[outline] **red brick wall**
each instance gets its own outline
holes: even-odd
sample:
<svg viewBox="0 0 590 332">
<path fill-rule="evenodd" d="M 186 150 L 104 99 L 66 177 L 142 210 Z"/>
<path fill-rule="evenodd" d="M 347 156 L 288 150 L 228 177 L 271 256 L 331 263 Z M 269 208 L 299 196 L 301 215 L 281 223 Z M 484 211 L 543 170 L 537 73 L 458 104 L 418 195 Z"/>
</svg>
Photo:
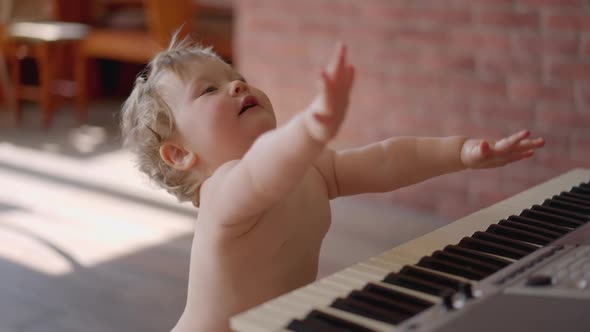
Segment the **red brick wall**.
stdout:
<svg viewBox="0 0 590 332">
<path fill-rule="evenodd" d="M 574 167 L 590 167 L 590 0 L 362 0 L 236 0 L 237 65 L 246 77 L 268 93 L 282 122 L 307 105 L 315 93 L 315 83 L 321 66 L 325 64 L 339 39 L 349 44 L 351 61 L 358 67 L 349 116 L 335 145 L 342 147 L 355 146 L 397 135 L 423 135 L 432 136 L 462 134 L 480 137 L 498 137 L 525 127 L 546 138 L 548 144 L 533 159 L 496 170 L 468 171 L 431 180 L 415 186 L 379 196 L 397 204 L 404 204 L 454 219 L 487 206 Z"/>
</svg>

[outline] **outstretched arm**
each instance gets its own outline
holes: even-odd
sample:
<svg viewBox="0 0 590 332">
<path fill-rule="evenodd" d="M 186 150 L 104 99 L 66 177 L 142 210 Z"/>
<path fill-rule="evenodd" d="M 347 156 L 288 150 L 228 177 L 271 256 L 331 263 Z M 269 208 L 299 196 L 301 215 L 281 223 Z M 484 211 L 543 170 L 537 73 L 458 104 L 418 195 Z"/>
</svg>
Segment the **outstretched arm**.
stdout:
<svg viewBox="0 0 590 332">
<path fill-rule="evenodd" d="M 222 181 L 218 182 L 219 191 L 217 197 L 222 197 L 226 203 L 223 209 L 223 222 L 227 224 L 237 223 L 242 220 L 255 218 L 268 208 L 282 199 L 300 183 L 310 166 L 323 150 L 327 142 L 336 135 L 345 116 L 354 74 L 353 67 L 347 63 L 345 46 L 340 46 L 327 69 L 321 72 L 320 91 L 318 96 L 311 105 L 282 127 L 267 133 L 258 138 L 242 159 L 226 169 Z"/>
<path fill-rule="evenodd" d="M 338 189 L 337 196 L 342 196 L 372 192 L 384 192 L 411 185 L 436 176 L 469 168 L 475 169 L 497 167 L 532 156 L 535 149 L 542 147 L 544 143 L 543 138 L 529 139 L 529 132 L 525 130 L 495 142 L 482 139 L 469 139 L 462 137 L 428 138 L 414 137 L 405 137 L 393 138 L 360 148 L 336 152 L 333 157 L 334 169 L 334 180 Z"/>
</svg>

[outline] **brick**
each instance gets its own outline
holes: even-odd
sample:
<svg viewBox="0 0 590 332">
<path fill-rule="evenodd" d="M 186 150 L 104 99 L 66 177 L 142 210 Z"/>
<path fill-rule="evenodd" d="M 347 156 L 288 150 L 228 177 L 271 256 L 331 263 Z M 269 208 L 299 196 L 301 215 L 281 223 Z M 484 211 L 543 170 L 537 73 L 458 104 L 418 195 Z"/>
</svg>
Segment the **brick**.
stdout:
<svg viewBox="0 0 590 332">
<path fill-rule="evenodd" d="M 590 33 L 585 33 L 581 38 L 581 56 L 590 59 Z"/>
<path fill-rule="evenodd" d="M 566 132 L 567 133 L 560 133 L 551 129 L 551 128 L 546 129 L 540 128 L 534 128 L 531 132 L 531 137 L 540 137 L 544 138 L 545 142 L 544 147 L 538 152 L 541 154 L 550 154 L 556 151 L 568 151 L 571 145 L 570 140 L 570 134 Z"/>
<path fill-rule="evenodd" d="M 590 109 L 590 82 L 575 82 L 576 106 L 582 110 L 586 110 Z"/>
<path fill-rule="evenodd" d="M 447 78 L 448 89 L 453 93 L 458 94 L 460 93 L 472 96 L 480 96 L 501 98 L 505 98 L 507 94 L 505 81 L 500 79 L 483 79 L 467 76 L 456 76 Z"/>
<path fill-rule="evenodd" d="M 521 103 L 533 103 L 539 101 L 572 101 L 574 94 L 572 85 L 567 83 L 548 85 L 534 78 L 510 78 L 508 81 L 508 91 L 510 100 Z"/>
<path fill-rule="evenodd" d="M 399 22 L 403 24 L 422 25 L 432 26 L 435 25 L 453 25 L 453 26 L 471 23 L 471 14 L 470 10 L 461 8 L 460 9 L 438 8 L 425 8 L 405 7 L 401 8 L 397 8 L 388 10 L 380 14 L 383 15 L 390 14 Z"/>
<path fill-rule="evenodd" d="M 463 5 L 476 6 L 479 8 L 511 8 L 514 6 L 515 0 L 454 0 L 449 2 L 458 6 Z"/>
<path fill-rule="evenodd" d="M 447 31 L 438 29 L 439 30 L 433 30 L 410 28 L 404 28 L 392 32 L 388 38 L 388 42 L 394 43 L 402 47 L 431 47 L 438 48 L 447 45 L 449 41 L 449 37 Z"/>
<path fill-rule="evenodd" d="M 476 65 L 474 56 L 470 54 L 461 54 L 445 53 L 438 51 L 440 52 L 422 52 L 418 61 L 418 65 L 421 70 L 428 71 L 459 71 L 474 72 Z"/>
<path fill-rule="evenodd" d="M 422 9 L 419 11 L 414 13 L 415 19 L 424 23 L 444 25 L 450 25 L 455 26 L 462 25 L 470 23 L 472 19 L 470 10 L 461 8 L 457 9 L 452 9 L 445 8 L 441 9 Z"/>
<path fill-rule="evenodd" d="M 497 125 L 508 124 L 511 126 L 526 127 L 530 127 L 533 122 L 534 110 L 534 104 L 525 105 L 521 104 L 513 104 L 507 101 L 495 100 L 488 100 L 484 102 L 480 101 L 475 103 L 473 110 L 473 117 L 482 123 L 493 124 Z"/>
<path fill-rule="evenodd" d="M 524 5 L 528 7 L 537 8 L 555 8 L 559 9 L 566 8 L 579 8 L 583 6 L 585 0 L 518 0 L 515 2 L 519 5 Z"/>
<path fill-rule="evenodd" d="M 386 118 L 384 118 L 385 123 L 389 123 L 392 129 L 400 135 L 425 135 L 429 136 L 438 135 L 441 130 L 441 120 L 431 112 L 388 112 Z"/>
<path fill-rule="evenodd" d="M 546 19 L 545 24 L 545 28 L 551 30 L 565 31 L 569 31 L 590 30 L 590 11 L 583 11 L 579 13 L 573 13 L 567 14 L 558 12 L 550 13 Z"/>
<path fill-rule="evenodd" d="M 513 38 L 512 52 L 517 55 L 531 57 L 534 59 L 542 56 L 553 55 L 576 57 L 578 56 L 578 41 L 577 37 L 553 35 L 546 35 L 535 33 L 519 33 Z"/>
<path fill-rule="evenodd" d="M 467 115 L 468 117 L 471 106 L 471 98 L 462 94 L 455 94 L 455 95 L 444 90 L 439 90 L 428 93 L 428 98 L 420 98 L 422 101 L 422 107 L 424 111 L 430 112 L 434 112 L 445 117 L 459 117 L 463 118 Z"/>
<path fill-rule="evenodd" d="M 586 167 L 590 167 L 590 160 L 588 160 L 588 153 L 590 145 L 590 134 L 586 133 L 587 134 L 572 135 L 571 152 L 571 159 L 577 161 L 582 162 Z"/>
<path fill-rule="evenodd" d="M 370 6 L 361 6 L 359 13 L 361 17 L 365 17 L 369 20 L 392 20 L 396 22 L 400 22 L 397 20 L 403 19 L 410 9 L 407 6 L 398 4 L 393 2 L 382 1 L 374 4 Z"/>
<path fill-rule="evenodd" d="M 505 77 L 509 75 L 515 75 L 533 77 L 541 77 L 542 71 L 542 63 L 540 59 L 525 57 L 513 57 L 505 55 L 491 54 L 481 54 L 476 57 L 477 71 L 487 77 L 493 77 L 497 78 L 501 77 Z"/>
<path fill-rule="evenodd" d="M 579 61 L 561 62 L 554 61 L 550 66 L 549 72 L 551 79 L 568 80 L 590 80 L 590 62 L 583 61 Z"/>
<path fill-rule="evenodd" d="M 444 83 L 443 79 L 432 73 L 419 72 L 414 70 L 410 69 L 402 72 L 392 74 L 392 78 L 398 83 L 404 87 L 409 90 L 418 89 L 439 89 Z"/>
<path fill-rule="evenodd" d="M 490 123 L 490 121 L 485 122 L 485 121 L 480 122 L 472 121 L 469 116 L 452 116 L 448 115 L 440 120 L 440 124 L 443 128 L 445 135 L 461 135 L 473 137 L 490 138 L 502 137 L 504 128 L 496 124 Z"/>
<path fill-rule="evenodd" d="M 574 111 L 574 106 L 570 103 L 540 103 L 535 111 L 536 123 L 539 128 L 546 129 L 550 129 L 555 131 L 568 132 L 573 129 L 586 129 L 590 128 L 590 112 L 583 113 Z"/>
<path fill-rule="evenodd" d="M 520 29 L 525 28 L 537 30 L 540 25 L 540 17 L 538 12 L 517 13 L 511 10 L 498 11 L 490 10 L 480 10 L 475 17 L 475 23 L 487 27 L 495 27 L 505 29 Z"/>
<path fill-rule="evenodd" d="M 453 50 L 457 50 L 478 53 L 498 53 L 505 54 L 510 51 L 510 38 L 508 34 L 495 31 L 476 30 L 471 28 L 466 30 L 454 30 L 450 32 L 449 44 L 448 47 Z"/>
<path fill-rule="evenodd" d="M 388 70 L 392 69 L 391 67 L 386 69 L 383 68 L 382 64 L 385 63 L 391 64 L 393 66 L 400 66 L 404 68 L 408 68 L 417 66 L 420 52 L 416 50 L 411 48 L 399 47 L 392 43 L 390 48 L 386 45 L 378 48 L 376 52 L 375 58 L 365 58 L 366 62 L 376 63 L 379 70 Z"/>
<path fill-rule="evenodd" d="M 311 2 L 312 6 L 312 13 L 316 13 L 324 17 L 323 13 L 330 13 L 331 16 L 350 18 L 354 18 L 358 17 L 359 11 L 363 6 L 363 5 L 355 1 L 332 1 L 328 2 L 320 1 L 314 1 L 316 2 Z M 309 12 L 309 9 L 305 10 Z M 293 2 L 291 1 L 285 1 L 288 2 Z"/>
<path fill-rule="evenodd" d="M 538 155 L 538 163 L 546 170 L 550 170 L 559 174 L 570 170 L 574 167 L 573 163 L 574 163 L 570 155 L 569 151 L 559 151 L 551 154 L 547 153 Z"/>
</svg>

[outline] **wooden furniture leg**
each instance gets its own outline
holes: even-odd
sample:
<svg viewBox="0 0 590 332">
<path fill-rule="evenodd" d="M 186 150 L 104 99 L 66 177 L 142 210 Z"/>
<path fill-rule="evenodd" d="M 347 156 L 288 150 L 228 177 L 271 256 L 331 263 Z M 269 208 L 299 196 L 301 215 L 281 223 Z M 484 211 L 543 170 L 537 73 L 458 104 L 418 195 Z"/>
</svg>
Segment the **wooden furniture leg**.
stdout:
<svg viewBox="0 0 590 332">
<path fill-rule="evenodd" d="M 43 127 L 47 128 L 51 125 L 54 105 L 53 96 L 53 86 L 55 77 L 54 73 L 55 69 L 51 57 L 50 57 L 53 45 L 50 43 L 40 43 L 36 48 L 40 89 L 40 100 L 42 116 L 42 123 Z"/>
<path fill-rule="evenodd" d="M 86 123 L 88 116 L 88 68 L 88 61 L 81 53 L 82 51 L 80 43 L 76 43 L 74 53 L 75 64 L 74 65 L 74 79 L 76 87 L 75 107 L 79 124 L 83 124 Z"/>
<path fill-rule="evenodd" d="M 18 124 L 22 123 L 22 112 L 21 101 L 20 103 L 22 93 L 21 72 L 21 61 L 18 56 L 17 51 L 18 53 L 17 46 L 13 44 L 10 52 L 9 53 L 10 55 L 12 66 L 11 74 L 12 78 L 12 94 L 13 106 L 15 117 L 16 123 Z"/>
</svg>

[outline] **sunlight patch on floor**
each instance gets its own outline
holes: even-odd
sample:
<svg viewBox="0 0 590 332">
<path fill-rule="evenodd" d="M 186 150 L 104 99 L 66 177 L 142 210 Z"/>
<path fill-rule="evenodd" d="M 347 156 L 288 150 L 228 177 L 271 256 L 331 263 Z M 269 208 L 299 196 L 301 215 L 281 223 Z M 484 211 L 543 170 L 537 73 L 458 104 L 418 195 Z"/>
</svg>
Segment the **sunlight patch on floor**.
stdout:
<svg viewBox="0 0 590 332">
<path fill-rule="evenodd" d="M 191 235 L 197 210 L 193 208 L 194 215 L 186 214 L 151 206 L 142 201 L 129 201 L 103 192 L 90 190 L 75 183 L 93 183 L 131 194 L 143 191 L 145 197 L 158 202 L 178 204 L 171 198 L 162 198 L 166 193 L 149 188 L 138 174 L 132 181 L 128 175 L 135 171 L 127 155 L 119 155 L 122 171 L 118 172 L 112 167 L 100 169 L 100 161 L 79 160 L 60 155 L 12 146 L 0 143 L 0 162 L 12 168 L 0 167 L 0 202 L 7 206 L 0 211 L 0 228 L 2 232 L 0 256 L 48 274 L 59 274 L 71 272 L 71 264 L 57 256 L 54 249 L 39 243 L 39 239 L 61 250 L 80 266 L 89 267 L 167 242 L 179 237 Z M 77 181 L 73 184 L 61 181 L 52 181 L 52 177 Z M 17 170 L 19 166 L 39 173 L 21 172 Z M 126 185 L 116 185 L 118 177 L 125 180 Z"/>
<path fill-rule="evenodd" d="M 23 213 L 17 212 L 9 215 L 3 214 L 0 217 L 0 241 L 3 245 L 0 248 L 0 258 L 10 261 L 14 263 L 47 275 L 57 276 L 67 274 L 73 271 L 72 264 L 58 252 L 50 248 L 41 241 L 36 238 L 11 227 L 7 227 L 5 220 L 10 219 L 30 220 L 31 216 L 27 215 L 23 216 Z"/>
</svg>

